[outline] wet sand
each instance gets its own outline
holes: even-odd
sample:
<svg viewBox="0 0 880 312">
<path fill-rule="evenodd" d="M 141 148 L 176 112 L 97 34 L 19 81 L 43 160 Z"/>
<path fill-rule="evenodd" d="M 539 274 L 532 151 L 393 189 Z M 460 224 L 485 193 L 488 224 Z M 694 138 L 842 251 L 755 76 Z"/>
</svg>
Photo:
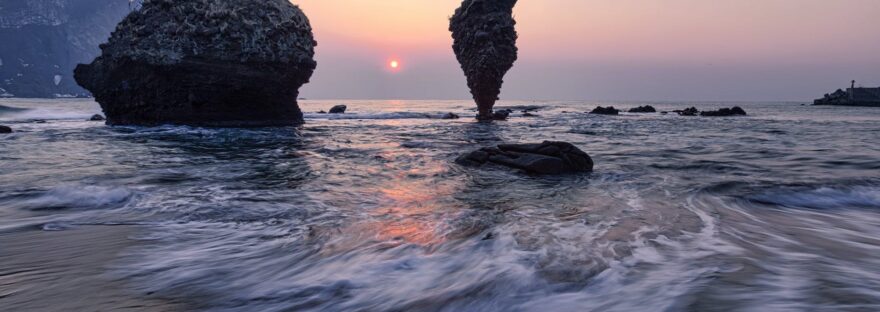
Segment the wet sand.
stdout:
<svg viewBox="0 0 880 312">
<path fill-rule="evenodd" d="M 132 226 L 84 226 L 64 231 L 27 230 L 14 232 L 0 233 L 0 308 L 7 311 L 178 311 L 187 310 L 180 304 L 127 290 L 125 282 L 108 275 L 107 269 L 124 249 L 138 243 L 130 237 L 138 232 L 139 228 Z"/>
</svg>

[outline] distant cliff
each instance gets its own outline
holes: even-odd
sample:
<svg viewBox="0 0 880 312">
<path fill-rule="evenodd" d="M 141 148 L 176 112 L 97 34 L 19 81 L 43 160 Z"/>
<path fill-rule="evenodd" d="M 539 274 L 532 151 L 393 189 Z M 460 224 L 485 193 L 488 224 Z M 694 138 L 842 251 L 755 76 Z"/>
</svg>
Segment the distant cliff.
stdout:
<svg viewBox="0 0 880 312">
<path fill-rule="evenodd" d="M 78 63 L 88 63 L 100 53 L 99 44 L 105 42 L 116 25 L 130 11 L 129 0 L 0 0 L 0 96 L 41 97 L 77 96 L 86 94 L 86 91 L 77 85 L 73 78 L 73 70 Z"/>
</svg>

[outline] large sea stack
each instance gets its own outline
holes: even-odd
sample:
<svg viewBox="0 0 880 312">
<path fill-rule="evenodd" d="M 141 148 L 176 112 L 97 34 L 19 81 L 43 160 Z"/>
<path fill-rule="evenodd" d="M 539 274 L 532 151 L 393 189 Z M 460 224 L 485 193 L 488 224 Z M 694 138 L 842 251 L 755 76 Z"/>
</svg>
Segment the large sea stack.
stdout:
<svg viewBox="0 0 880 312">
<path fill-rule="evenodd" d="M 467 78 L 467 82 L 473 97 L 477 104 L 479 113 L 478 119 L 493 119 L 492 109 L 499 96 L 504 76 L 512 67 L 517 58 L 517 49 L 516 45 L 517 35 L 512 12 L 517 0 L 464 0 L 461 7 L 457 9 L 450 22 L 450 29 L 454 40 L 453 49 Z"/>
<path fill-rule="evenodd" d="M 119 24 L 106 44 L 101 45 L 102 54 L 89 65 L 79 65 L 74 72 L 78 83 L 93 93 L 105 112 L 108 125 L 142 125 L 175 124 L 230 127 L 282 126 L 302 123 L 302 114 L 296 102 L 300 87 L 308 81 L 317 65 L 313 58 L 316 45 L 308 19 L 300 9 L 286 0 L 145 0 L 140 9 L 131 13 Z"/>
</svg>

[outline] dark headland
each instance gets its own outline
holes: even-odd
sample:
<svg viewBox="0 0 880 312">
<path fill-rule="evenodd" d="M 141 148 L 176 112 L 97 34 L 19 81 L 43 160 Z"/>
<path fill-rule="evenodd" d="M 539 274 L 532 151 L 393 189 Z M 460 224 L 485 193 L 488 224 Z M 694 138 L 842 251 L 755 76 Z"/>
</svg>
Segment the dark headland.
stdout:
<svg viewBox="0 0 880 312">
<path fill-rule="evenodd" d="M 880 87 L 875 88 L 857 87 L 855 86 L 856 82 L 852 81 L 851 87 L 846 89 L 845 91 L 841 89 L 829 94 L 825 94 L 823 98 L 817 99 L 814 101 L 814 105 L 828 105 L 851 106 L 861 106 L 880 107 Z"/>
</svg>

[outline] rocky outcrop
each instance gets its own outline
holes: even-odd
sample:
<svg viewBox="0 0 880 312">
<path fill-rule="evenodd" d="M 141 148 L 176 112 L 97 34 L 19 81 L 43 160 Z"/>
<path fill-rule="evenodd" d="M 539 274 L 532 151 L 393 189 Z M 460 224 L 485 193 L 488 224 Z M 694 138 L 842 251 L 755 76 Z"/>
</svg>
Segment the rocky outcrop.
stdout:
<svg viewBox="0 0 880 312">
<path fill-rule="evenodd" d="M 457 159 L 456 163 L 465 166 L 482 166 L 488 164 L 493 164 L 523 170 L 530 173 L 539 174 L 559 174 L 592 171 L 594 165 L 590 156 L 570 143 L 546 141 L 539 144 L 506 144 L 482 149 L 465 154 Z"/>
<path fill-rule="evenodd" d="M 450 113 L 444 114 L 441 118 L 441 119 L 450 120 L 455 119 L 459 119 L 460 117 L 459 115 L 451 112 Z"/>
<path fill-rule="evenodd" d="M 478 108 L 477 118 L 487 120 L 495 119 L 492 113 L 494 105 L 499 98 L 504 76 L 512 67 L 517 58 L 518 50 L 516 46 L 517 35 L 512 12 L 517 0 L 464 0 L 450 20 L 450 29 L 454 40 L 453 49 L 460 64 L 467 78 L 467 83 Z"/>
<path fill-rule="evenodd" d="M 342 114 L 346 112 L 347 108 L 347 106 L 345 105 L 337 105 L 333 107 L 329 110 L 330 115 L 331 114 Z"/>
<path fill-rule="evenodd" d="M 0 134 L 5 134 L 12 133 L 13 131 L 10 127 L 6 126 L 0 125 Z"/>
<path fill-rule="evenodd" d="M 723 108 L 719 110 L 715 111 L 704 111 L 700 113 L 701 116 L 716 117 L 739 116 L 744 116 L 748 114 L 741 108 L 737 106 L 732 108 Z"/>
<path fill-rule="evenodd" d="M 694 107 L 690 107 L 683 110 L 676 110 L 672 111 L 674 112 L 681 116 L 696 116 L 699 114 L 699 110 Z"/>
<path fill-rule="evenodd" d="M 75 73 L 76 81 L 92 92 L 104 110 L 109 125 L 137 125 L 180 124 L 200 126 L 226 126 L 235 127 L 292 125 L 303 122 L 302 113 L 296 103 L 299 87 L 308 82 L 317 65 L 313 58 L 315 43 L 309 21 L 300 9 L 285 0 L 250 0 L 228 1 L 198 0 L 177 1 L 171 0 L 145 0 L 141 8 L 125 18 L 106 44 L 101 45 L 102 54 L 90 64 L 77 66 Z"/>
<path fill-rule="evenodd" d="M 103 116 L 99 114 L 94 114 L 96 115 L 91 116 L 89 120 L 90 121 L 106 121 L 106 118 Z"/>
<path fill-rule="evenodd" d="M 620 111 L 612 106 L 606 107 L 599 106 L 589 113 L 592 113 L 590 114 L 611 115 L 619 115 Z"/>
<path fill-rule="evenodd" d="M 654 107 L 650 105 L 645 105 L 647 106 L 641 106 L 634 108 L 631 109 L 627 112 L 632 113 L 656 113 L 657 111 Z"/>
</svg>

